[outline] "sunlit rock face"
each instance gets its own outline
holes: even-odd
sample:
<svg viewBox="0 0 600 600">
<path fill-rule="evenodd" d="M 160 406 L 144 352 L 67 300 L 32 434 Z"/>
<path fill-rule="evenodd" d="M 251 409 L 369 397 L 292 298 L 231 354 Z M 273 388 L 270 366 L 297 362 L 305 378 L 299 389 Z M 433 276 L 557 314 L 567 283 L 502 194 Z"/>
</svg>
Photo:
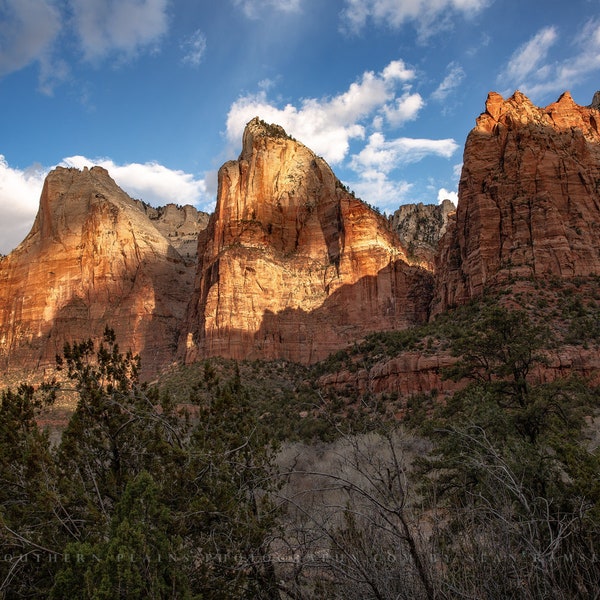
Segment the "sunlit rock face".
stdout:
<svg viewBox="0 0 600 600">
<path fill-rule="evenodd" d="M 104 169 L 95 167 L 84 170 L 57 168 L 48 175 L 41 195 L 39 211 L 32 229 L 20 246 L 0 262 L 0 368 L 5 371 L 32 369 L 54 364 L 56 354 L 61 353 L 65 342 L 100 338 L 107 325 L 114 329 L 122 349 L 140 353 L 145 373 L 151 373 L 174 358 L 180 329 L 193 284 L 194 266 L 188 266 L 135 202 L 117 186 Z"/>
<path fill-rule="evenodd" d="M 384 218 L 349 193 L 337 179 L 325 161 L 303 145 L 291 138 L 279 127 L 255 119 L 247 125 L 243 138 L 243 147 L 239 160 L 226 163 L 220 170 L 217 204 L 206 231 L 201 234 L 198 247 L 199 265 L 194 294 L 181 344 L 181 353 L 187 362 L 203 356 L 218 355 L 236 358 L 283 358 L 308 363 L 320 359 L 370 331 L 402 328 L 427 319 L 433 278 L 427 270 L 409 265 L 406 251 Z"/>
<path fill-rule="evenodd" d="M 437 279 L 433 312 L 439 312 L 456 303 L 462 303 L 480 294 L 485 286 L 505 282 L 515 277 L 533 277 L 537 278 L 586 276 L 600 273 L 600 137 L 598 130 L 600 115 L 597 103 L 588 107 L 577 105 L 567 91 L 557 101 L 544 108 L 535 107 L 520 91 L 516 93 L 506 101 L 497 93 L 489 93 L 485 112 L 480 115 L 466 142 L 456 218 L 442 242 L 437 259 Z"/>
</svg>

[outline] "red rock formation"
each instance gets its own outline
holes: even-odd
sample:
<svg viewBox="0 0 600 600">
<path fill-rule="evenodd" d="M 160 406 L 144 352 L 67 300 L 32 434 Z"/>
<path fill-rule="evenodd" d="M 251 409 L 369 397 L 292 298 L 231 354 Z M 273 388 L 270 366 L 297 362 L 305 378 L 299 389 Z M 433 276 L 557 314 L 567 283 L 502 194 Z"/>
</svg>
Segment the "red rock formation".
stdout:
<svg viewBox="0 0 600 600">
<path fill-rule="evenodd" d="M 4 372 L 36 368 L 54 364 L 55 355 L 62 351 L 64 342 L 101 337 L 106 324 L 114 328 L 121 347 L 141 354 L 146 372 L 152 372 L 173 358 L 180 328 L 193 283 L 193 267 L 186 267 L 179 255 L 139 208 L 115 183 L 104 169 L 95 167 L 83 170 L 58 168 L 48 175 L 41 195 L 40 208 L 31 232 L 18 248 L 0 262 L 0 369 Z"/>
<path fill-rule="evenodd" d="M 537 108 L 519 91 L 506 101 L 496 93 L 489 93 L 485 111 L 478 119 L 466 142 L 463 168 L 459 186 L 459 201 L 455 221 L 442 241 L 437 260 L 437 278 L 433 313 L 443 311 L 450 305 L 463 302 L 480 294 L 485 286 L 507 281 L 511 276 L 544 278 L 552 275 L 560 277 L 586 276 L 600 273 L 600 136 L 598 129 L 600 114 L 597 108 L 578 106 L 567 92 L 546 108 Z"/>
<path fill-rule="evenodd" d="M 408 265 L 405 251 L 382 217 L 347 192 L 324 161 L 303 145 L 288 137 L 282 128 L 253 119 L 246 127 L 240 159 L 226 163 L 220 170 L 217 206 L 207 229 L 200 237 L 198 254 L 200 258 L 195 292 L 181 349 L 186 361 L 192 361 L 209 354 L 237 358 L 285 358 L 306 363 L 320 359 L 369 331 L 402 328 L 426 319 L 430 297 L 431 275 L 422 269 Z"/>
</svg>

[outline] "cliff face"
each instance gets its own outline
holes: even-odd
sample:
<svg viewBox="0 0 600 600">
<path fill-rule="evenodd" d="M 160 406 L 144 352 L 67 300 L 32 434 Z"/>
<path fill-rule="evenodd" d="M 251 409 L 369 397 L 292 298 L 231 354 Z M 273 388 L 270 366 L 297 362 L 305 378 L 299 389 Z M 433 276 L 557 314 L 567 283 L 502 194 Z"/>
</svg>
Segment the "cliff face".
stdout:
<svg viewBox="0 0 600 600">
<path fill-rule="evenodd" d="M 402 205 L 389 219 L 390 226 L 397 234 L 411 259 L 422 264 L 428 269 L 433 270 L 439 241 L 446 231 L 450 214 L 455 214 L 456 208 L 450 200 L 446 199 L 440 205 L 426 205 L 422 203 Z"/>
<path fill-rule="evenodd" d="M 115 183 L 104 169 L 96 167 L 82 170 L 58 168 L 48 175 L 41 195 L 39 211 L 31 232 L 18 248 L 0 262 L 0 368 L 4 371 L 28 369 L 54 364 L 55 354 L 62 352 L 64 341 L 77 341 L 101 336 L 106 325 L 114 328 L 121 346 L 141 354 L 145 372 L 152 372 L 173 358 L 182 321 L 193 283 L 193 267 L 187 267 L 181 257 L 132 200 Z"/>
<path fill-rule="evenodd" d="M 190 205 L 181 206 L 174 204 L 170 204 L 160 207 L 153 207 L 141 201 L 136 201 L 137 205 L 148 217 L 159 232 L 163 235 L 185 260 L 197 261 L 198 234 L 208 226 L 209 214 L 198 210 Z"/>
<path fill-rule="evenodd" d="M 437 259 L 437 278 L 433 312 L 443 311 L 450 305 L 464 302 L 482 292 L 484 286 L 505 282 L 512 276 L 541 278 L 551 276 L 564 277 L 585 276 L 600 273 L 600 136 L 598 129 L 600 115 L 599 108 L 578 106 L 567 92 L 546 108 L 537 108 L 519 91 L 506 101 L 496 93 L 489 93 L 485 111 L 478 119 L 466 142 L 456 218 L 442 241 Z"/>
<path fill-rule="evenodd" d="M 235 358 L 285 358 L 306 363 L 322 358 L 368 331 L 401 328 L 427 319 L 432 277 L 427 271 L 407 263 L 406 252 L 381 216 L 346 192 L 326 163 L 301 144 L 288 137 L 281 128 L 254 119 L 246 127 L 240 159 L 226 163 L 220 170 L 217 206 L 206 231 L 200 235 L 198 275 L 181 346 L 181 354 L 188 362 L 207 355 L 220 355 Z"/>
</svg>

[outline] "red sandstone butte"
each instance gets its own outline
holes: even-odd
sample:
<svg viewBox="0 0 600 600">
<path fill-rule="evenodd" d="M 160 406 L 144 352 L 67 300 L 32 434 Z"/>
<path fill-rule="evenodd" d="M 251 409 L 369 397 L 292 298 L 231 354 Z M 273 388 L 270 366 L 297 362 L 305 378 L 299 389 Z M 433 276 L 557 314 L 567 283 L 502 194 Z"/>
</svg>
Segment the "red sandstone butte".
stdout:
<svg viewBox="0 0 600 600">
<path fill-rule="evenodd" d="M 535 107 L 526 96 L 518 91 L 506 101 L 497 93 L 488 94 L 485 112 L 480 115 L 466 142 L 456 218 L 441 242 L 436 264 L 436 285 L 433 313 L 444 311 L 450 305 L 462 303 L 480 294 L 485 286 L 506 282 L 511 276 L 541 278 L 552 276 L 563 278 L 600 274 L 600 136 L 598 129 L 600 114 L 597 108 L 577 105 L 567 91 L 556 102 L 544 108 Z"/>
<path fill-rule="evenodd" d="M 199 242 L 199 268 L 181 349 L 185 361 L 190 362 L 204 356 L 216 355 L 234 358 L 283 358 L 304 363 L 313 363 L 371 331 L 403 328 L 427 320 L 433 276 L 423 268 L 410 265 L 404 248 L 383 217 L 348 192 L 337 179 L 325 161 L 302 144 L 289 137 L 281 127 L 264 123 L 257 118 L 247 125 L 243 138 L 243 147 L 239 160 L 227 162 L 220 170 L 216 210 Z"/>
<path fill-rule="evenodd" d="M 3 372 L 33 370 L 54 365 L 56 353 L 61 353 L 65 342 L 100 339 L 107 325 L 113 328 L 122 349 L 140 353 L 145 373 L 153 372 L 175 358 L 178 337 L 193 283 L 194 267 L 188 266 L 135 202 L 118 187 L 102 167 L 81 170 L 58 167 L 48 175 L 41 195 L 39 211 L 31 231 L 23 242 L 10 254 L 0 260 L 0 368 Z"/>
</svg>

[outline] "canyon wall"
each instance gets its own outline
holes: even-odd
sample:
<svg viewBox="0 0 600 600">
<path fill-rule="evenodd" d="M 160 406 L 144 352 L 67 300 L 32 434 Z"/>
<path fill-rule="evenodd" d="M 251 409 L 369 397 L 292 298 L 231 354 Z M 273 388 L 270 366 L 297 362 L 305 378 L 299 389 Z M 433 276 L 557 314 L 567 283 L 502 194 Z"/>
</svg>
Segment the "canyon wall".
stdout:
<svg viewBox="0 0 600 600">
<path fill-rule="evenodd" d="M 536 107 L 521 92 L 517 92 L 507 100 L 495 93 L 488 94 L 485 112 L 480 115 L 466 142 L 463 167 L 459 185 L 459 199 L 455 220 L 442 240 L 436 262 L 436 288 L 433 309 L 436 313 L 480 295 L 485 287 L 508 282 L 515 277 L 547 278 L 552 276 L 564 278 L 600 274 L 600 135 L 598 129 L 600 114 L 597 108 L 577 105 L 568 92 L 545 108 Z"/>
<path fill-rule="evenodd" d="M 30 234 L 12 253 L 0 261 L 0 369 L 5 372 L 13 370 L 36 369 L 54 365 L 56 353 L 61 353 L 65 342 L 100 338 L 107 324 L 113 328 L 122 347 L 141 354 L 145 372 L 154 372 L 175 358 L 178 337 L 193 283 L 194 267 L 187 264 L 130 197 L 120 189 L 102 167 L 82 170 L 59 168 L 48 174 L 41 196 L 39 210 Z"/>
</svg>

